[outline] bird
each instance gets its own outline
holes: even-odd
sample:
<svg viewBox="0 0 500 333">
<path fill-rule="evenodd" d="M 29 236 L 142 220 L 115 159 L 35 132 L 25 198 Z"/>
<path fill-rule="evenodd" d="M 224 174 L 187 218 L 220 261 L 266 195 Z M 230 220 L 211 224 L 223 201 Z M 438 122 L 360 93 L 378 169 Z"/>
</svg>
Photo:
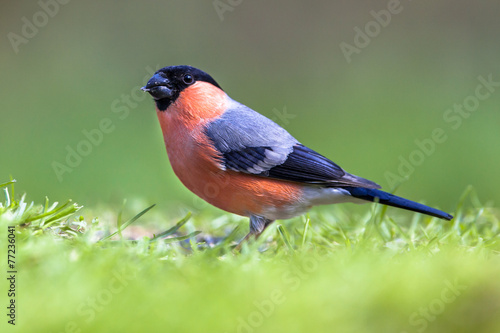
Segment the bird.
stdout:
<svg viewBox="0 0 500 333">
<path fill-rule="evenodd" d="M 450 221 L 454 217 L 445 212 L 380 190 L 381 186 L 374 182 L 349 173 L 329 159 L 301 143 L 275 122 L 231 98 L 209 74 L 197 68 L 185 65 L 160 68 L 141 89 L 152 96 L 171 167 L 178 178 L 190 191 L 210 204 L 225 211 L 249 218 L 249 232 L 244 239 L 256 238 L 276 220 L 289 219 L 304 214 L 314 206 L 348 202 L 359 203 L 374 202 L 424 214 Z"/>
</svg>

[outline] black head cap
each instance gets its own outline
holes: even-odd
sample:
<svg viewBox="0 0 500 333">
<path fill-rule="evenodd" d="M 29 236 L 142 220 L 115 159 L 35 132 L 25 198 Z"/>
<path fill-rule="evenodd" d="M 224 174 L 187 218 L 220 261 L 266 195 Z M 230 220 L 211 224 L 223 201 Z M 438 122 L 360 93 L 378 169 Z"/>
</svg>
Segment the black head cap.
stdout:
<svg viewBox="0 0 500 333">
<path fill-rule="evenodd" d="M 159 110 L 163 111 L 167 109 L 169 105 L 173 103 L 184 89 L 198 81 L 202 81 L 207 82 L 221 89 L 217 82 L 208 74 L 196 68 L 189 66 L 182 65 L 180 66 L 173 66 L 165 67 L 157 71 L 142 90 L 143 90 L 151 94 L 155 101 Z"/>
</svg>

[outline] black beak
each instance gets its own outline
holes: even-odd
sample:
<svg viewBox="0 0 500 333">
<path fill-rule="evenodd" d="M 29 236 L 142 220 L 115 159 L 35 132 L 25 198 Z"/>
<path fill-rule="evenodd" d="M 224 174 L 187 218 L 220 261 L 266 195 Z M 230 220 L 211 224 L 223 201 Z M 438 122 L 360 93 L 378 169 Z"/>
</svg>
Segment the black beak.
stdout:
<svg viewBox="0 0 500 333">
<path fill-rule="evenodd" d="M 144 91 L 150 93 L 152 97 L 156 100 L 167 98 L 169 99 L 172 98 L 174 93 L 170 82 L 167 78 L 157 73 L 152 76 L 152 78 L 147 82 L 146 86 L 141 88 Z"/>
</svg>

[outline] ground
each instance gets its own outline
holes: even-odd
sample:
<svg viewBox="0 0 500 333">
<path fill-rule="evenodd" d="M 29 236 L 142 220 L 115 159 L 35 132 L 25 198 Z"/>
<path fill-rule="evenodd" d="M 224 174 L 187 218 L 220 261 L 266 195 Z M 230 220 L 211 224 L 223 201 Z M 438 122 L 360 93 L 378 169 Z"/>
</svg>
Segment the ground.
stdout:
<svg viewBox="0 0 500 333">
<path fill-rule="evenodd" d="M 500 332 L 499 229 L 498 211 L 479 203 L 472 189 L 467 189 L 457 203 L 452 222 L 373 205 L 362 215 L 351 213 L 348 207 L 335 206 L 325 210 L 314 210 L 310 215 L 273 224 L 257 242 L 245 244 L 240 252 L 234 251 L 234 245 L 247 231 L 248 225 L 245 219 L 215 210 L 209 210 L 186 216 L 181 220 L 168 220 L 152 207 L 133 213 L 127 210 L 99 212 L 103 217 L 93 216 L 94 210 L 69 202 L 65 204 L 32 204 L 23 196 L 13 193 L 13 184 L 3 184 L 4 199 L 0 207 L 0 238 L 5 252 L 8 244 L 14 244 L 15 296 L 6 297 L 12 281 L 3 278 L 1 290 L 3 309 L 15 299 L 15 326 L 8 323 L 9 317 L 4 315 L 2 331 L 75 332 L 143 331 L 149 332 Z"/>
</svg>

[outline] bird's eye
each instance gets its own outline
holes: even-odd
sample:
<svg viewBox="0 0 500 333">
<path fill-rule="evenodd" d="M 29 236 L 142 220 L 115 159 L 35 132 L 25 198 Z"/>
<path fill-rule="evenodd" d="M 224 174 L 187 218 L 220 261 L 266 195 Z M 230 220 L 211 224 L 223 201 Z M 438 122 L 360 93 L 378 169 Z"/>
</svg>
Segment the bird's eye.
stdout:
<svg viewBox="0 0 500 333">
<path fill-rule="evenodd" d="M 183 78 L 184 83 L 187 84 L 192 84 L 194 82 L 194 78 L 193 77 L 191 74 L 185 74 Z"/>
</svg>

